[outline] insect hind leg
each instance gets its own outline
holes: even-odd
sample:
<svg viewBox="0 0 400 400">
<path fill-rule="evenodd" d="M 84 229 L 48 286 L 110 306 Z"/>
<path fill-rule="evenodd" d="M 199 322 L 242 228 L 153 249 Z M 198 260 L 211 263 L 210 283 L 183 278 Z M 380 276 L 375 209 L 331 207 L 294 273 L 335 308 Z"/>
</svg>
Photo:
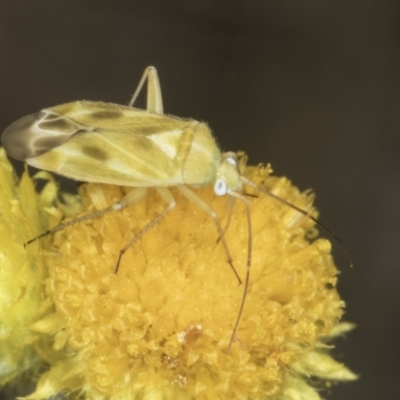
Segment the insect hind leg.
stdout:
<svg viewBox="0 0 400 400">
<path fill-rule="evenodd" d="M 62 230 L 79 223 L 82 222 L 99 217 L 107 213 L 115 210 L 114 205 L 101 210 L 81 216 L 72 220 L 58 225 L 53 228 L 47 230 L 43 233 L 31 239 L 24 243 L 25 247 L 34 242 L 44 237 L 55 233 Z"/>
<path fill-rule="evenodd" d="M 147 111 L 152 112 L 158 114 L 163 114 L 163 104 L 160 84 L 157 71 L 155 67 L 149 65 L 145 70 L 136 90 L 135 91 L 128 105 L 129 105 L 131 108 L 139 95 L 147 79 L 147 105 L 146 107 Z"/>
<path fill-rule="evenodd" d="M 24 247 L 46 236 L 50 235 L 74 225 L 83 222 L 96 218 L 100 217 L 109 212 L 114 211 L 119 211 L 142 200 L 146 196 L 147 188 L 135 188 L 128 193 L 123 199 L 112 205 L 104 209 L 99 210 L 82 216 L 60 224 L 31 239 L 24 243 Z"/>
</svg>

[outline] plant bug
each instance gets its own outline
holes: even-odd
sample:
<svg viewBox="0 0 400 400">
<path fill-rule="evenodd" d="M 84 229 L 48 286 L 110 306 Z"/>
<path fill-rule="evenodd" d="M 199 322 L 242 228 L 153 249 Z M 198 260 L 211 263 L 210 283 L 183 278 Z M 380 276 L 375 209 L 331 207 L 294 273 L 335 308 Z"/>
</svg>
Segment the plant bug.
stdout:
<svg viewBox="0 0 400 400">
<path fill-rule="evenodd" d="M 230 212 L 235 200 L 240 200 L 246 206 L 248 233 L 247 266 L 241 302 L 228 347 L 229 351 L 235 337 L 243 311 L 249 286 L 251 266 L 252 246 L 251 210 L 249 201 L 242 193 L 245 184 L 274 198 L 308 217 L 327 230 L 321 223 L 305 211 L 258 186 L 240 174 L 235 152 L 221 153 L 207 125 L 197 121 L 164 115 L 160 85 L 156 68 L 147 67 L 128 106 L 100 102 L 78 101 L 52 107 L 22 118 L 8 127 L 2 135 L 2 144 L 11 157 L 24 161 L 37 168 L 49 171 L 80 181 L 114 184 L 132 187 L 131 191 L 121 200 L 107 208 L 57 226 L 30 240 L 28 244 L 42 237 L 77 223 L 134 205 L 145 198 L 148 188 L 154 188 L 167 205 L 164 211 L 151 221 L 121 249 L 116 264 L 117 273 L 124 253 L 147 231 L 167 215 L 177 204 L 169 188 L 175 186 L 180 193 L 210 216 L 214 221 L 229 264 L 240 284 L 242 281 L 234 266 L 227 242 L 220 221 L 215 211 L 190 188 L 212 185 L 217 196 L 230 196 Z M 147 80 L 147 106 L 146 111 L 132 107 Z M 342 243 L 332 232 L 328 231 Z"/>
</svg>

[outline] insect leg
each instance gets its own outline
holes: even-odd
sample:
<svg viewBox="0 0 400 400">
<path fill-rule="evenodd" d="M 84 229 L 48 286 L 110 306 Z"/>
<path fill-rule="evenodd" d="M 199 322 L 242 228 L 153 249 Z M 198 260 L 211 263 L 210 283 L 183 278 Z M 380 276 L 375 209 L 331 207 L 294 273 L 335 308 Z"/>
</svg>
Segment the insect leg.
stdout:
<svg viewBox="0 0 400 400">
<path fill-rule="evenodd" d="M 184 196 L 195 204 L 208 214 L 214 221 L 217 228 L 220 239 L 227 257 L 227 260 L 235 275 L 240 285 L 242 282 L 238 273 L 234 266 L 232 258 L 226 241 L 225 236 L 218 217 L 214 210 L 203 200 L 199 197 L 191 190 L 187 187 L 182 185 L 178 185 L 177 188 Z"/>
<path fill-rule="evenodd" d="M 233 209 L 235 201 L 235 197 L 229 195 L 227 203 L 228 215 L 227 220 L 223 229 L 223 231 L 225 234 L 229 227 L 233 211 Z M 242 193 L 246 195 L 247 196 L 256 197 L 258 196 L 248 194 L 246 193 Z M 218 238 L 217 241 L 218 242 L 222 239 Z"/>
<path fill-rule="evenodd" d="M 158 76 L 156 68 L 152 66 L 148 66 L 145 70 L 137 88 L 130 101 L 128 106 L 133 106 L 133 105 L 141 91 L 143 87 L 147 78 L 147 111 L 159 114 L 163 114 L 163 106 L 161 90 Z"/>
<path fill-rule="evenodd" d="M 109 212 L 114 211 L 118 211 L 130 205 L 132 205 L 142 200 L 145 196 L 147 192 L 147 188 L 135 188 L 128 193 L 122 200 L 116 203 L 109 207 L 82 216 L 58 225 L 31 239 L 24 243 L 24 247 L 48 235 L 53 234 L 59 231 L 79 223 L 92 219 L 99 217 Z"/>
<path fill-rule="evenodd" d="M 226 223 L 224 228 L 223 229 L 223 233 L 225 234 L 229 227 L 233 211 L 234 201 L 235 203 L 235 198 L 229 195 L 227 203 L 228 215 Z M 217 241 L 218 243 L 221 239 L 221 237 L 218 237 Z"/>
<path fill-rule="evenodd" d="M 24 247 L 48 235 L 50 235 L 76 224 L 82 222 L 86 221 L 90 219 L 96 218 L 114 210 L 113 206 L 101 210 L 79 217 L 67 222 L 58 225 L 31 239 L 24 243 Z"/>
<path fill-rule="evenodd" d="M 115 272 L 117 274 L 120 266 L 121 260 L 126 251 L 145 234 L 148 230 L 154 226 L 163 218 L 175 207 L 176 203 L 175 199 L 169 189 L 162 187 L 157 187 L 155 188 L 164 201 L 168 203 L 168 207 L 161 213 L 151 221 L 128 242 L 120 251 L 116 265 Z"/>
<path fill-rule="evenodd" d="M 243 196 L 235 192 L 230 192 L 229 195 L 244 202 L 246 207 L 246 211 L 248 230 L 248 242 L 246 270 L 246 276 L 243 291 L 242 299 L 240 305 L 239 310 L 231 336 L 228 348 L 228 352 L 229 352 L 235 338 L 243 311 L 248 291 L 250 279 L 251 264 L 252 256 L 252 226 L 250 205 L 249 201 Z"/>
</svg>

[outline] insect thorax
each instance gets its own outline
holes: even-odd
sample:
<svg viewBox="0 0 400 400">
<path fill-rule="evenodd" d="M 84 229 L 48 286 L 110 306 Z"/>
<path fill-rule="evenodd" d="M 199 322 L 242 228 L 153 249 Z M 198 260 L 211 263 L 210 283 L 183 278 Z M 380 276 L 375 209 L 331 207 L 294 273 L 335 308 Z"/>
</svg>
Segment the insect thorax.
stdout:
<svg viewBox="0 0 400 400">
<path fill-rule="evenodd" d="M 193 127 L 188 129 L 183 132 L 180 142 L 181 149 L 187 147 L 187 153 L 182 167 L 183 183 L 197 187 L 213 184 L 215 193 L 219 195 L 223 195 L 229 192 L 241 192 L 243 184 L 240 175 L 237 164 L 236 155 L 233 153 L 221 153 L 210 130 L 206 124 L 195 122 Z"/>
<path fill-rule="evenodd" d="M 182 168 L 183 180 L 185 184 L 196 186 L 205 186 L 216 181 L 217 172 L 222 162 L 222 155 L 207 125 L 203 123 L 197 123 L 190 132 L 186 132 L 186 139 L 188 147 L 188 151 Z"/>
</svg>

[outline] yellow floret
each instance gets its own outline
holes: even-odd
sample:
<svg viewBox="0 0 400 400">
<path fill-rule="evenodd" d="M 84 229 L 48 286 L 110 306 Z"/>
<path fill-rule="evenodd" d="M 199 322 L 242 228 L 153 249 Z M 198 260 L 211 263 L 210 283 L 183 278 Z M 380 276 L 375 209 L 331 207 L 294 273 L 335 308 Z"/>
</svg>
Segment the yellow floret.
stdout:
<svg viewBox="0 0 400 400">
<path fill-rule="evenodd" d="M 167 206 L 151 188 L 147 197 L 137 205 L 71 226 L 25 248 L 20 244 L 45 230 L 48 222 L 36 216 L 35 209 L 45 210 L 57 222 L 63 212 L 50 207 L 49 201 L 55 202 L 55 192 L 47 198 L 46 208 L 41 202 L 22 212 L 22 223 L 15 219 L 8 223 L 16 233 L 10 239 L 9 259 L 5 264 L 11 269 L 18 265 L 28 265 L 22 274 L 33 286 L 18 292 L 21 299 L 29 292 L 34 300 L 25 302 L 18 317 L 26 320 L 23 328 L 32 352 L 47 362 L 49 369 L 40 376 L 36 390 L 28 399 L 44 399 L 64 391 L 72 398 L 101 399 L 193 399 L 200 400 L 223 399 L 258 399 L 273 398 L 282 400 L 319 398 L 318 394 L 307 382 L 308 377 L 315 376 L 325 380 L 350 380 L 356 377 L 327 354 L 324 342 L 331 333 L 346 330 L 338 328 L 344 305 L 335 288 L 338 273 L 330 253 L 330 243 L 325 239 L 314 239 L 317 234 L 313 221 L 264 194 L 248 188 L 246 193 L 251 209 L 252 231 L 252 257 L 250 283 L 243 312 L 231 347 L 230 342 L 245 286 L 239 284 L 229 264 L 213 220 L 172 188 L 177 204 L 173 211 L 129 248 L 122 258 L 118 275 L 115 270 L 120 250 Z M 259 166 L 245 169 L 247 178 L 316 216 L 312 206 L 313 195 L 299 192 L 286 178 L 272 177 L 270 168 Z M 235 267 L 244 282 L 249 234 L 245 206 L 236 200 L 228 229 L 225 234 Z M 97 184 L 86 184 L 79 187 L 83 206 L 70 219 L 108 207 L 123 197 L 130 188 Z M 224 226 L 229 213 L 224 198 L 215 196 L 211 187 L 195 190 L 219 215 Z M 21 287 L 16 271 L 9 279 L 14 288 Z M 14 302 L 19 302 L 17 289 L 13 289 Z M 21 361 L 16 360 L 10 370 L 18 369 Z"/>
</svg>

